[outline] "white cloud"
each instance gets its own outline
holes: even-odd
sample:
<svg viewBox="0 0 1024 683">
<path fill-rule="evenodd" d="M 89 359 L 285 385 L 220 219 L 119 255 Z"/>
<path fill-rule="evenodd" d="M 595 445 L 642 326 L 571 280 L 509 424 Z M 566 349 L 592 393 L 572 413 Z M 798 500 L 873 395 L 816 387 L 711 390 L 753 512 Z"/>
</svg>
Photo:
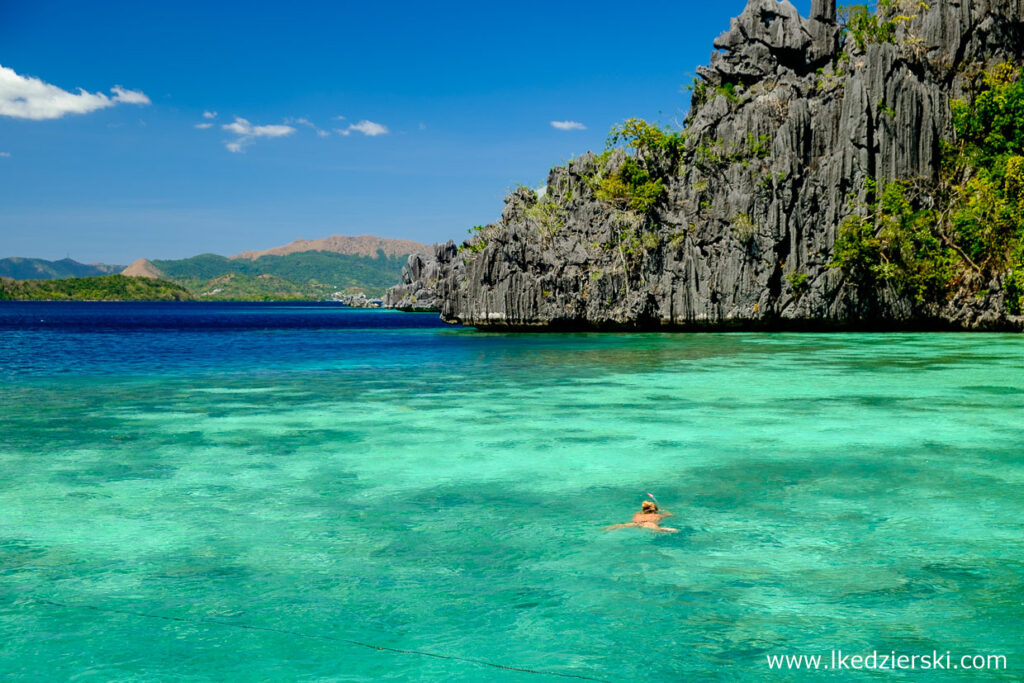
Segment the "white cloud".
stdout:
<svg viewBox="0 0 1024 683">
<path fill-rule="evenodd" d="M 123 89 L 120 85 L 116 85 L 111 90 L 115 95 L 113 99 L 118 102 L 127 104 L 146 105 L 152 104 L 150 100 L 143 92 Z"/>
<path fill-rule="evenodd" d="M 422 131 L 427 129 L 427 125 L 425 123 L 421 122 L 418 125 L 419 130 L 421 130 Z"/>
<path fill-rule="evenodd" d="M 218 113 L 214 111 L 210 111 L 208 110 L 203 112 L 202 116 L 206 119 L 215 119 L 218 115 Z"/>
<path fill-rule="evenodd" d="M 550 124 L 553 128 L 564 131 L 577 130 L 586 130 L 586 125 L 576 121 L 567 120 L 565 121 L 551 121 Z"/>
<path fill-rule="evenodd" d="M 334 129 L 337 134 L 343 136 L 349 136 L 351 133 L 351 131 L 346 129 Z"/>
<path fill-rule="evenodd" d="M 302 118 L 286 119 L 286 123 L 292 124 L 290 123 L 307 126 L 315 129 L 315 125 L 308 119 L 304 117 L 300 117 Z"/>
<path fill-rule="evenodd" d="M 0 157 L 6 158 L 10 158 L 11 156 L 12 155 L 8 152 L 0 152 Z"/>
<path fill-rule="evenodd" d="M 222 129 L 234 133 L 239 136 L 236 140 L 227 142 L 226 147 L 229 151 L 237 153 L 242 151 L 257 138 L 273 138 L 284 137 L 295 133 L 297 129 L 288 125 L 270 125 L 254 126 L 247 120 L 237 116 L 231 124 L 221 125 Z"/>
<path fill-rule="evenodd" d="M 231 124 L 226 124 L 222 126 L 223 129 L 241 135 L 245 135 L 252 131 L 252 125 L 244 119 L 236 118 L 235 122 Z"/>
<path fill-rule="evenodd" d="M 319 128 L 317 125 L 307 118 L 303 117 L 298 118 L 289 118 L 285 120 L 286 124 L 302 125 L 311 128 L 320 138 L 325 138 L 330 136 L 330 132 Z"/>
<path fill-rule="evenodd" d="M 350 124 L 346 131 L 346 135 L 353 131 L 359 132 L 364 135 L 372 137 L 389 133 L 388 128 L 381 124 L 366 120 L 363 120 L 354 124 Z"/>
<path fill-rule="evenodd" d="M 272 138 L 288 136 L 296 132 L 296 129 L 288 125 L 272 125 L 254 126 L 246 119 L 236 116 L 234 122 L 230 124 L 226 124 L 222 126 L 223 129 L 237 134 L 241 136 L 252 137 L 268 137 Z"/>
<path fill-rule="evenodd" d="M 90 93 L 80 88 L 77 93 L 71 93 L 37 78 L 21 76 L 11 69 L 0 65 L 0 116 L 36 120 L 57 119 L 69 114 L 83 114 L 114 106 L 119 103 L 132 104 L 149 104 L 150 100 L 143 92 L 126 90 L 118 86 L 112 87 L 113 97 L 100 92 Z"/>
<path fill-rule="evenodd" d="M 212 128 L 214 124 L 207 122 L 208 123 L 203 123 L 195 124 L 195 128 L 197 129 L 204 130 Z"/>
</svg>

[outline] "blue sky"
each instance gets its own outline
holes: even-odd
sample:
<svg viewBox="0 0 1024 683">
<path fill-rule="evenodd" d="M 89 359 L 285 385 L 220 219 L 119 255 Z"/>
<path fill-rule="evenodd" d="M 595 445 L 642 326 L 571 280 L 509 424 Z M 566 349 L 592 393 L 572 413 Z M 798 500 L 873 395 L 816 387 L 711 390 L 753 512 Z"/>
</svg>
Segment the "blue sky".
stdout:
<svg viewBox="0 0 1024 683">
<path fill-rule="evenodd" d="M 444 3 L 253 2 L 0 0 L 0 256 L 66 257 L 86 262 L 127 263 L 137 258 L 178 258 L 205 252 L 227 254 L 335 234 L 369 234 L 431 242 L 464 236 L 469 227 L 497 219 L 507 190 L 519 184 L 541 185 L 549 168 L 589 150 L 601 150 L 609 126 L 633 115 L 664 123 L 683 119 L 689 98 L 681 89 L 711 54 L 711 42 L 743 8 L 745 1 L 638 3 L 586 2 Z M 811 0 L 794 3 L 805 16 Z"/>
</svg>

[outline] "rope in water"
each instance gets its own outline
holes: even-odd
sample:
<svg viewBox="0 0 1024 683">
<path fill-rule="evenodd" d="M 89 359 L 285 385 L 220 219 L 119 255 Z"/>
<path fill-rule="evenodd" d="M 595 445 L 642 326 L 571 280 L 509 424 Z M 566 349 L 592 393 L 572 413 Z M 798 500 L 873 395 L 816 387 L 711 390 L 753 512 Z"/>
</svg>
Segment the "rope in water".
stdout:
<svg viewBox="0 0 1024 683">
<path fill-rule="evenodd" d="M 202 618 L 188 618 L 112 608 L 105 608 L 92 605 L 63 603 L 46 599 L 33 597 L 28 599 L 40 604 L 69 609 L 85 609 L 93 611 L 175 622 L 212 625 L 287 635 L 312 640 L 323 640 L 348 644 L 378 651 L 417 656 L 468 663 L 499 669 L 524 673 L 607 683 L 604 679 L 588 676 L 505 665 L 484 660 L 417 650 L 387 647 L 350 639 L 321 634 L 310 634 L 270 627 L 266 627 Z"/>
</svg>

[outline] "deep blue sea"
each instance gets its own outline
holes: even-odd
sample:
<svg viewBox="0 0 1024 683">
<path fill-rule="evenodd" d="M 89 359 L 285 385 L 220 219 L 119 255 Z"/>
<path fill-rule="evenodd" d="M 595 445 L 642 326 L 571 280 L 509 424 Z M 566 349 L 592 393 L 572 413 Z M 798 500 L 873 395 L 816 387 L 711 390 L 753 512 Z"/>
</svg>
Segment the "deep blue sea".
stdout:
<svg viewBox="0 0 1024 683">
<path fill-rule="evenodd" d="M 443 325 L 435 315 L 353 310 L 331 305 L 171 303 L 0 303 L 0 678 L 7 680 L 254 680 L 659 681 L 793 678 L 769 670 L 768 655 L 848 653 L 1002 655 L 1007 669 L 973 676 L 1020 681 L 1024 670 L 1024 336 L 991 334 L 496 334 Z M 676 535 L 603 528 L 627 520 L 650 492 L 672 513 Z M 877 677 L 935 681 L 935 671 L 877 673 Z"/>
</svg>

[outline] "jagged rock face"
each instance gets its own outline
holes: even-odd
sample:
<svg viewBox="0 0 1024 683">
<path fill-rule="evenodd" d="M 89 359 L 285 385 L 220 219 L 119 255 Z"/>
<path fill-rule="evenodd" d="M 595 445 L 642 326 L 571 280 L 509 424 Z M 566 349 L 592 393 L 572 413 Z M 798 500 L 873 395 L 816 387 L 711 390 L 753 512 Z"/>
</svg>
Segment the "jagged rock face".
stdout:
<svg viewBox="0 0 1024 683">
<path fill-rule="evenodd" d="M 387 292 L 383 306 L 409 312 L 440 311 L 442 306 L 439 286 L 443 278 L 454 276 L 456 263 L 461 268 L 458 249 L 454 242 L 450 241 L 444 244 L 434 245 L 434 255 L 426 257 L 416 254 L 411 254 L 403 271 L 403 282 Z"/>
<path fill-rule="evenodd" d="M 940 165 L 940 141 L 952 138 L 949 104 L 978 72 L 968 67 L 1008 60 L 1019 63 L 1024 50 L 1020 0 L 935 1 L 912 22 L 903 41 L 868 44 L 862 52 L 840 36 L 834 0 L 815 0 L 810 19 L 803 19 L 788 1 L 752 0 L 716 42 L 710 65 L 698 72 L 705 85 L 694 96 L 681 165 L 669 178 L 665 200 L 642 217 L 597 198 L 592 178 L 614 171 L 627 159 L 622 153 L 603 161 L 591 154 L 551 171 L 545 200 L 522 187 L 508 197 L 502 219 L 458 250 L 452 243 L 437 248 L 434 259 L 410 261 L 405 283 L 393 292 L 389 301 L 409 309 L 410 297 L 438 308 L 446 320 L 481 327 L 536 328 L 666 328 L 945 327 L 975 329 L 1021 328 L 1022 320 L 1006 315 L 999 279 L 973 288 L 988 291 L 984 298 L 962 292 L 943 304 L 923 305 L 887 290 L 865 291 L 829 265 L 840 222 L 852 211 L 852 200 L 863 199 L 866 179 L 908 179 L 935 183 Z"/>
<path fill-rule="evenodd" d="M 812 0 L 811 18 L 826 22 L 834 22 L 836 19 L 836 2 L 833 0 Z"/>
<path fill-rule="evenodd" d="M 837 35 L 834 25 L 822 26 L 819 20 L 803 21 L 794 6 L 787 1 L 767 0 L 751 0 L 743 13 L 731 21 L 731 29 L 713 42 L 717 52 L 713 53 L 710 67 L 700 67 L 697 72 L 712 84 L 719 85 L 724 81 L 747 85 L 751 85 L 770 77 L 782 70 L 789 70 L 802 76 L 823 65 L 834 52 Z"/>
</svg>

